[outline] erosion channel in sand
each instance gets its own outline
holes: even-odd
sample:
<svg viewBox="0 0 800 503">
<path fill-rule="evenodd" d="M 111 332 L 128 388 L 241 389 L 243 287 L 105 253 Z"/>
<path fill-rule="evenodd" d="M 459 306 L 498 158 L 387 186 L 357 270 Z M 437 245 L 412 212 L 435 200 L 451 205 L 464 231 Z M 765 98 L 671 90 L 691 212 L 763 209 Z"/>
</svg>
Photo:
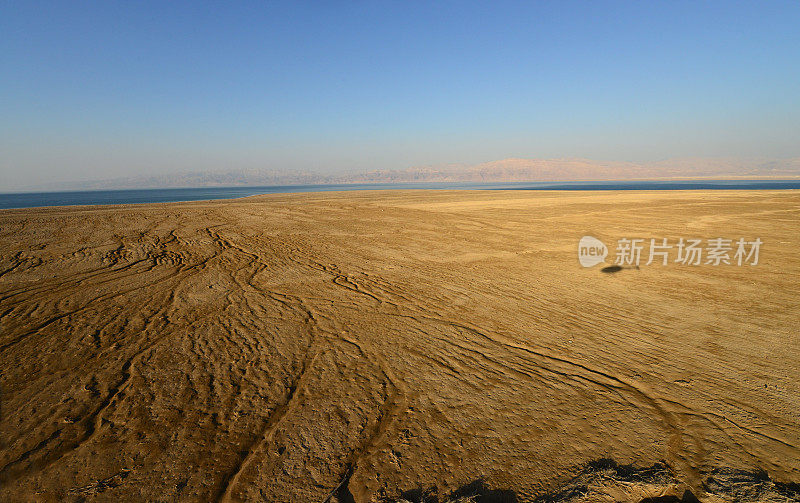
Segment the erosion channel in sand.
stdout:
<svg viewBox="0 0 800 503">
<path fill-rule="evenodd" d="M 465 487 L 518 502 L 561 493 L 590 469 L 617 474 L 592 484 L 636 498 L 686 489 L 698 497 L 726 501 L 722 474 L 749 473 L 788 499 L 800 478 L 800 295 L 800 194 L 796 191 L 543 192 L 531 191 L 371 191 L 268 195 L 229 201 L 0 211 L 0 501 L 372 501 L 469 495 Z M 680 238 L 762 239 L 758 266 L 656 264 L 601 273 L 614 260 L 613 247 L 620 238 L 667 238 L 674 243 Z M 605 264 L 586 269 L 578 263 L 577 242 L 588 234 L 612 247 Z M 632 478 L 633 469 L 668 476 Z"/>
</svg>

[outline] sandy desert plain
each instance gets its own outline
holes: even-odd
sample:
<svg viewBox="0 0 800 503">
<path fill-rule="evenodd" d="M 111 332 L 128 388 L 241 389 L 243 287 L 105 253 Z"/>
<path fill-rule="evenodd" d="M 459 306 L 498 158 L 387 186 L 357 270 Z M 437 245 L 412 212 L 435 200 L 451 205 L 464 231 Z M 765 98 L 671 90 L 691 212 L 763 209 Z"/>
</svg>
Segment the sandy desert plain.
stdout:
<svg viewBox="0 0 800 503">
<path fill-rule="evenodd" d="M 0 210 L 0 501 L 268 501 L 273 502 L 500 501 L 799 501 L 800 486 L 800 191 L 541 192 L 537 191 L 364 191 L 273 195 L 213 202 Z M 612 248 L 621 237 L 762 239 L 758 266 L 655 264 L 609 274 L 578 264 L 577 243 L 584 234 L 598 237 Z"/>
</svg>

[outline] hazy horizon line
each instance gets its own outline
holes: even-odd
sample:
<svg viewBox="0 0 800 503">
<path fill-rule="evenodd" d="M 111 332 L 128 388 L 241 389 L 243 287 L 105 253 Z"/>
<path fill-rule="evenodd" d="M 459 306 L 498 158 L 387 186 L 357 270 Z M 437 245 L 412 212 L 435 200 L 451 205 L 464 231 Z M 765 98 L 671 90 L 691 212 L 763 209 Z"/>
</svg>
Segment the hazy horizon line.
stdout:
<svg viewBox="0 0 800 503">
<path fill-rule="evenodd" d="M 207 170 L 187 170 L 158 174 L 139 174 L 107 178 L 98 178 L 1 188 L 2 193 L 41 192 L 81 190 L 114 190 L 289 185 L 325 185 L 368 183 L 448 182 L 531 182 L 611 180 L 645 180 L 687 178 L 752 177 L 800 177 L 800 156 L 783 158 L 722 156 L 716 157 L 699 157 L 678 157 L 649 161 L 602 160 L 579 157 L 535 158 L 510 157 L 473 164 L 462 162 L 416 165 L 398 169 L 346 170 L 326 173 L 311 169 L 251 168 L 223 168 Z"/>
</svg>

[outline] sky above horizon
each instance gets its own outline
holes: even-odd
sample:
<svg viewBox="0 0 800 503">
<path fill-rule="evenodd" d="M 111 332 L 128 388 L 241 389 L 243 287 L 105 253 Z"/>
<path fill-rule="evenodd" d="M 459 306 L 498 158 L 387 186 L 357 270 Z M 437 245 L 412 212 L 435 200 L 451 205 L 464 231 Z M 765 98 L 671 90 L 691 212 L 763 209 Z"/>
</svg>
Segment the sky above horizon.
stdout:
<svg viewBox="0 0 800 503">
<path fill-rule="evenodd" d="M 473 164 L 504 158 L 580 158 L 627 161 L 649 161 L 680 157 L 744 157 L 789 158 L 800 154 L 800 2 L 661 1 L 645 2 L 231 2 L 6 2 L 0 8 L 0 191 L 34 188 L 54 183 L 195 171 L 265 168 L 332 173 L 451 163 Z"/>
</svg>

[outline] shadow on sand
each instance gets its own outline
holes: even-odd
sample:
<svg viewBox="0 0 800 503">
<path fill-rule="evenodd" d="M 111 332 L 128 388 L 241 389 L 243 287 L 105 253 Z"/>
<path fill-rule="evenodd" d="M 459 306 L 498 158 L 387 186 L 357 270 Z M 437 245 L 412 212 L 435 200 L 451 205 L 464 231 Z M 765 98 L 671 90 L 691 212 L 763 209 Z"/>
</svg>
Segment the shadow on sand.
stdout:
<svg viewBox="0 0 800 503">
<path fill-rule="evenodd" d="M 440 500 L 438 494 L 437 488 L 433 487 L 426 489 L 417 489 L 405 491 L 398 502 L 421 503 L 441 503 L 458 502 L 481 503 L 517 503 L 518 499 L 516 493 L 510 490 L 496 489 L 489 489 L 486 485 L 484 481 L 479 479 L 463 486 L 449 494 Z"/>
<path fill-rule="evenodd" d="M 706 473 L 701 488 L 697 488 L 697 495 L 688 487 L 678 481 L 669 467 L 664 462 L 643 468 L 632 465 L 621 465 L 611 459 L 600 459 L 589 463 L 572 479 L 554 492 L 538 496 L 534 501 L 538 503 L 578 503 L 588 501 L 623 501 L 633 503 L 700 503 L 699 498 L 712 495 L 723 501 L 736 501 L 742 503 L 800 501 L 800 483 L 773 481 L 764 470 L 751 471 L 720 468 Z M 513 490 L 488 488 L 483 480 L 476 480 L 446 495 L 440 496 L 436 487 L 410 490 L 402 493 L 399 499 L 383 499 L 384 503 L 515 503 L 520 500 Z"/>
</svg>

